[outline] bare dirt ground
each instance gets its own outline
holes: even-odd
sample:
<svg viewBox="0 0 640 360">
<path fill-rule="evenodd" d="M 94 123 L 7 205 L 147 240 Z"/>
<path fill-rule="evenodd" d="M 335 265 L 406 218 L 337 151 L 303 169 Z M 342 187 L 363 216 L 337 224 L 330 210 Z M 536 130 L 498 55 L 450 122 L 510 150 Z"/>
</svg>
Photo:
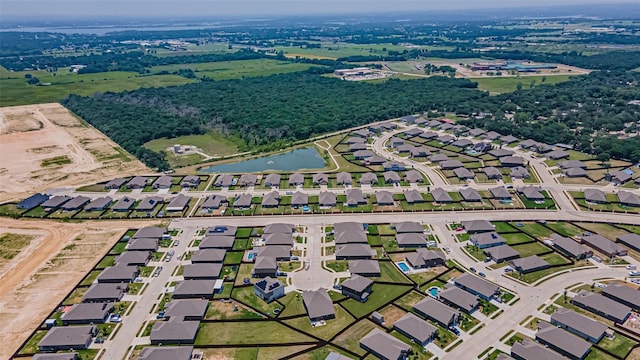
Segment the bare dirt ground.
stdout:
<svg viewBox="0 0 640 360">
<path fill-rule="evenodd" d="M 43 104 L 0 108 L 0 202 L 22 198 L 32 193 L 57 187 L 78 185 L 99 182 L 118 176 L 123 176 L 151 172 L 145 166 L 96 129 L 79 120 L 59 103 Z M 42 166 L 45 159 L 53 163 L 47 166 Z"/>
<path fill-rule="evenodd" d="M 154 222 L 134 221 L 124 221 L 65 223 L 51 221 L 0 219 L 0 232 L 31 234 L 37 237 L 4 267 L 0 271 L 0 320 L 3 330 L 0 334 L 0 359 L 9 358 L 30 334 L 57 305 L 105 254 L 127 229 L 145 226 L 151 226 Z"/>
</svg>

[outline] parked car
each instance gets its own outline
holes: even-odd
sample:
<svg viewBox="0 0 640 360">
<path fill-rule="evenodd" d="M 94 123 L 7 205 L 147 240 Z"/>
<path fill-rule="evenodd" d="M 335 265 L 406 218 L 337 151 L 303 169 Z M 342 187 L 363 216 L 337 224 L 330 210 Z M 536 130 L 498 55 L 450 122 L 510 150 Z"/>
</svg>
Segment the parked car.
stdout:
<svg viewBox="0 0 640 360">
<path fill-rule="evenodd" d="M 639 272 L 635 270 L 631 271 L 629 271 L 628 275 L 631 276 L 640 276 L 640 272 Z"/>
<path fill-rule="evenodd" d="M 510 272 L 514 270 L 511 268 L 511 267 L 507 266 L 504 270 L 504 272 Z"/>
<path fill-rule="evenodd" d="M 473 267 L 471 267 L 470 270 L 471 272 L 475 273 L 478 271 Z"/>
<path fill-rule="evenodd" d="M 634 265 L 627 265 L 626 268 L 628 270 L 636 270 L 637 267 Z"/>
<path fill-rule="evenodd" d="M 122 321 L 121 316 L 120 314 L 112 314 L 111 316 L 110 314 L 109 321 L 111 322 L 118 323 Z"/>
<path fill-rule="evenodd" d="M 485 276 L 486 278 L 486 274 L 482 272 L 479 272 L 478 274 L 479 276 L 484 278 Z"/>
<path fill-rule="evenodd" d="M 176 247 L 179 246 L 179 242 L 180 244 L 179 240 L 175 240 L 174 242 L 174 246 Z"/>
</svg>

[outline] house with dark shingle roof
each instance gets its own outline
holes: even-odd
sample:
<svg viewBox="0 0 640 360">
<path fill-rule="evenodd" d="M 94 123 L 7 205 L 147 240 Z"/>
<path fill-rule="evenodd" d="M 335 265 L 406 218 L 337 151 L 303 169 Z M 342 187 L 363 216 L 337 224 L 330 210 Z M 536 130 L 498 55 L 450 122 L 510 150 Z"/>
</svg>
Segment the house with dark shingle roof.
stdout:
<svg viewBox="0 0 640 360">
<path fill-rule="evenodd" d="M 238 184 L 242 187 L 251 187 L 256 185 L 257 181 L 257 176 L 253 174 L 242 174 L 239 179 Z"/>
<path fill-rule="evenodd" d="M 72 211 L 80 209 L 85 205 L 90 202 L 91 199 L 87 197 L 83 196 L 77 196 L 66 202 L 59 207 L 64 211 Z"/>
<path fill-rule="evenodd" d="M 326 289 L 322 288 L 314 291 L 305 291 L 302 293 L 303 303 L 308 315 L 309 319 L 313 322 L 335 318 L 335 310 L 331 299 Z"/>
<path fill-rule="evenodd" d="M 261 206 L 264 208 L 271 208 L 278 207 L 279 205 L 280 200 L 280 196 L 279 192 L 274 190 L 264 195 L 261 201 Z"/>
<path fill-rule="evenodd" d="M 351 174 L 348 172 L 340 172 L 336 174 L 336 183 L 339 185 L 352 185 L 353 181 Z"/>
<path fill-rule="evenodd" d="M 427 247 L 428 244 L 426 235 L 422 233 L 399 233 L 396 235 L 396 239 L 398 247 L 402 248 L 409 247 Z"/>
<path fill-rule="evenodd" d="M 454 279 L 454 284 L 460 288 L 466 291 L 483 299 L 488 300 L 492 299 L 496 295 L 500 294 L 500 287 L 486 280 L 476 276 L 469 273 L 465 273 L 455 278 Z"/>
<path fill-rule="evenodd" d="M 35 360 L 78 360 L 78 353 L 76 352 L 69 352 L 67 353 L 37 353 L 30 359 Z"/>
<path fill-rule="evenodd" d="M 582 236 L 582 242 L 588 246 L 598 251 L 608 257 L 621 256 L 627 255 L 627 249 L 622 246 L 617 244 L 601 235 L 597 234 L 590 234 L 592 235 Z"/>
<path fill-rule="evenodd" d="M 405 180 L 410 183 L 416 183 L 423 182 L 424 180 L 422 175 L 419 171 L 415 170 L 410 170 L 405 173 Z"/>
<path fill-rule="evenodd" d="M 416 342 L 422 346 L 426 346 L 429 342 L 433 340 L 436 334 L 437 328 L 426 321 L 411 313 L 407 313 L 393 324 L 394 329 Z"/>
<path fill-rule="evenodd" d="M 102 211 L 107 209 L 113 201 L 111 197 L 101 197 L 95 199 L 85 206 L 84 210 L 87 211 Z"/>
<path fill-rule="evenodd" d="M 349 151 L 353 152 L 358 151 L 362 151 L 367 149 L 367 147 L 366 143 L 354 143 L 349 145 Z"/>
<path fill-rule="evenodd" d="M 371 157 L 375 155 L 371 150 L 358 150 L 354 152 L 353 155 L 356 160 L 362 160 Z"/>
<path fill-rule="evenodd" d="M 457 325 L 460 316 L 460 312 L 455 310 L 444 304 L 430 297 L 427 297 L 414 305 L 413 308 L 417 313 L 441 325 L 446 328 Z"/>
<path fill-rule="evenodd" d="M 366 302 L 368 298 L 372 291 L 373 281 L 365 277 L 355 274 L 348 279 L 344 281 L 341 285 L 341 291 L 342 295 L 343 295 L 361 302 Z"/>
<path fill-rule="evenodd" d="M 462 138 L 457 140 L 450 144 L 453 146 L 464 149 L 465 148 L 472 145 L 473 143 L 472 141 L 464 138 Z"/>
<path fill-rule="evenodd" d="M 192 360 L 193 346 L 164 346 L 162 347 L 144 347 L 141 352 L 138 360 Z"/>
<path fill-rule="evenodd" d="M 515 342 L 512 346 L 511 350 L 511 354 L 515 359 L 522 360 L 564 360 L 566 358 L 557 353 L 540 345 L 532 340 L 525 339 L 520 342 Z"/>
<path fill-rule="evenodd" d="M 464 180 L 469 180 L 474 178 L 475 176 L 474 172 L 470 170 L 463 167 L 461 167 L 453 170 L 454 175 L 459 179 Z"/>
<path fill-rule="evenodd" d="M 439 293 L 439 299 L 445 303 L 464 312 L 469 314 L 476 310 L 479 305 L 478 297 L 455 286 L 452 286 L 443 291 Z"/>
<path fill-rule="evenodd" d="M 429 157 L 429 161 L 433 163 L 438 163 L 449 160 L 448 156 L 444 154 L 440 153 L 441 154 L 435 154 Z"/>
<path fill-rule="evenodd" d="M 633 175 L 633 172 L 631 171 L 614 170 L 609 173 L 611 181 L 614 185 L 619 185 L 623 184 L 632 179 Z"/>
<path fill-rule="evenodd" d="M 209 304 L 209 300 L 199 299 L 177 299 L 171 301 L 165 305 L 165 319 L 168 320 L 175 319 L 189 321 L 199 321 L 203 320 L 207 311 Z"/>
<path fill-rule="evenodd" d="M 255 257 L 259 258 L 263 256 L 266 257 L 273 257 L 280 261 L 288 261 L 291 256 L 291 245 L 274 245 L 262 246 L 254 248 Z"/>
<path fill-rule="evenodd" d="M 477 137 L 482 135 L 485 134 L 485 130 L 478 128 L 474 128 L 469 131 L 469 135 L 473 137 Z"/>
<path fill-rule="evenodd" d="M 425 202 L 424 201 L 424 199 L 422 195 L 418 190 L 412 189 L 411 190 L 407 190 L 403 192 L 406 201 L 410 204 L 419 203 Z"/>
<path fill-rule="evenodd" d="M 372 185 L 377 183 L 378 181 L 377 175 L 371 172 L 367 172 L 367 173 L 362 174 L 358 182 L 362 185 Z"/>
<path fill-rule="evenodd" d="M 438 137 L 438 135 L 436 132 L 430 131 L 426 131 L 419 135 L 420 138 L 430 140 Z"/>
<path fill-rule="evenodd" d="M 517 166 L 510 169 L 510 177 L 514 178 L 515 179 L 526 179 L 530 178 L 530 174 L 527 168 L 521 166 Z"/>
<path fill-rule="evenodd" d="M 552 247 L 562 254 L 568 257 L 577 259 L 590 258 L 594 253 L 585 246 L 570 238 L 564 237 L 558 234 L 553 234 L 549 235 L 553 243 Z"/>
<path fill-rule="evenodd" d="M 464 167 L 464 164 L 458 160 L 444 160 L 446 161 L 441 161 L 439 164 L 440 168 L 444 170 L 452 170 L 458 168 Z"/>
<path fill-rule="evenodd" d="M 351 137 L 347 139 L 347 144 L 365 143 L 366 143 L 366 139 L 361 137 Z"/>
<path fill-rule="evenodd" d="M 152 211 L 159 205 L 164 204 L 164 198 L 157 196 L 150 196 L 152 197 L 148 197 L 141 199 L 135 209 L 138 211 Z"/>
<path fill-rule="evenodd" d="M 412 267 L 417 269 L 441 266 L 445 265 L 446 261 L 446 256 L 442 251 L 438 250 L 428 250 L 424 248 L 420 248 L 414 252 L 405 255 L 405 259 Z"/>
<path fill-rule="evenodd" d="M 490 188 L 489 190 L 493 198 L 501 200 L 508 200 L 512 199 L 512 196 L 510 192 L 504 187 L 502 186 L 498 186 L 500 187 Z"/>
<path fill-rule="evenodd" d="M 264 241 L 266 246 L 275 245 L 288 245 L 293 246 L 293 240 L 292 233 L 277 233 L 265 234 L 263 235 Z"/>
<path fill-rule="evenodd" d="M 254 268 L 252 272 L 252 276 L 260 278 L 268 277 L 266 276 L 276 278 L 278 269 L 277 261 L 275 257 L 263 256 L 255 259 Z"/>
<path fill-rule="evenodd" d="M 635 310 L 640 310 L 640 292 L 637 288 L 628 286 L 624 284 L 617 284 L 613 283 L 615 284 L 610 284 L 602 290 L 602 295 L 630 307 Z"/>
<path fill-rule="evenodd" d="M 568 160 L 561 162 L 558 164 L 562 169 L 577 168 L 581 168 L 586 169 L 587 165 L 581 161 L 577 160 Z"/>
<path fill-rule="evenodd" d="M 629 234 L 621 235 L 616 238 L 617 242 L 621 243 L 637 251 L 640 251 L 640 234 L 630 233 Z"/>
<path fill-rule="evenodd" d="M 380 277 L 380 269 L 379 264 L 377 260 L 352 260 L 348 262 L 348 269 L 351 274 L 357 274 L 361 276 L 374 277 Z"/>
<path fill-rule="evenodd" d="M 180 184 L 182 189 L 196 189 L 200 184 L 201 180 L 200 176 L 192 175 L 188 175 L 183 178 Z"/>
<path fill-rule="evenodd" d="M 385 171 L 402 171 L 406 169 L 406 168 L 405 164 L 397 161 L 388 161 L 382 164 Z"/>
<path fill-rule="evenodd" d="M 389 191 L 382 190 L 380 191 L 376 191 L 374 195 L 375 196 L 377 205 L 382 206 L 391 206 L 395 205 L 395 202 L 393 196 Z"/>
<path fill-rule="evenodd" d="M 278 187 L 280 186 L 281 176 L 280 174 L 269 174 L 265 177 L 264 181 L 264 185 L 267 187 Z"/>
<path fill-rule="evenodd" d="M 507 245 L 498 245 L 500 246 L 491 247 L 484 250 L 485 255 L 489 256 L 491 259 L 497 263 L 508 261 L 517 258 L 521 255 L 511 247 Z"/>
<path fill-rule="evenodd" d="M 303 185 L 304 183 L 304 175 L 300 173 L 294 173 L 289 176 L 288 181 L 289 186 L 294 186 Z"/>
<path fill-rule="evenodd" d="M 173 178 L 170 176 L 166 175 L 162 175 L 155 180 L 153 184 L 153 188 L 156 189 L 169 189 L 173 183 Z"/>
<path fill-rule="evenodd" d="M 570 300 L 572 304 L 620 324 L 624 323 L 631 313 L 631 308 L 610 298 L 606 297 L 602 295 L 584 290 L 582 290 Z"/>
<path fill-rule="evenodd" d="M 127 184 L 127 188 L 132 189 L 140 189 L 144 188 L 147 184 L 148 178 L 143 176 L 136 176 L 130 180 Z"/>
<path fill-rule="evenodd" d="M 194 344 L 199 328 L 199 321 L 170 320 L 169 321 L 157 322 L 153 324 L 150 335 L 150 341 L 152 345 L 165 344 Z"/>
<path fill-rule="evenodd" d="M 488 179 L 498 179 L 498 180 L 502 179 L 502 174 L 498 168 L 491 166 L 483 168 L 484 175 L 485 174 L 486 175 Z"/>
<path fill-rule="evenodd" d="M 544 195 L 541 192 L 541 187 L 527 186 L 519 189 L 518 188 L 518 192 L 525 196 L 528 200 L 535 201 L 541 201 L 545 199 Z"/>
<path fill-rule="evenodd" d="M 510 156 L 514 154 L 514 152 L 512 151 L 500 148 L 498 148 L 496 149 L 490 150 L 488 153 L 493 156 L 497 158 L 500 158 Z"/>
<path fill-rule="evenodd" d="M 398 173 L 394 171 L 387 171 L 383 173 L 385 183 L 390 184 L 397 184 L 401 182 L 401 179 Z"/>
<path fill-rule="evenodd" d="M 125 196 L 119 200 L 113 205 L 111 209 L 112 211 L 121 212 L 128 211 L 132 208 L 135 203 L 135 199 L 131 198 Z"/>
<path fill-rule="evenodd" d="M 183 276 L 185 280 L 206 279 L 218 279 L 222 268 L 222 263 L 195 263 L 193 264 L 188 264 L 183 266 Z"/>
<path fill-rule="evenodd" d="M 359 341 L 360 347 L 371 353 L 377 358 L 385 360 L 393 360 L 406 359 L 411 352 L 411 346 L 405 343 L 377 328 L 375 328 Z"/>
<path fill-rule="evenodd" d="M 431 155 L 431 153 L 426 147 L 422 146 L 417 146 L 419 147 L 414 147 L 410 152 L 410 157 L 414 158 L 417 157 L 427 157 Z"/>
<path fill-rule="evenodd" d="M 205 249 L 196 250 L 192 254 L 190 259 L 193 264 L 200 263 L 219 263 L 223 262 L 226 254 L 226 249 L 205 248 Z"/>
<path fill-rule="evenodd" d="M 364 129 L 359 129 L 355 131 L 352 132 L 352 134 L 353 134 L 360 137 L 365 138 L 369 137 L 371 134 L 369 130 L 362 128 Z"/>
<path fill-rule="evenodd" d="M 291 198 L 291 206 L 295 207 L 298 206 L 304 206 L 308 205 L 308 194 L 299 191 L 295 191 L 297 192 L 294 192 Z"/>
<path fill-rule="evenodd" d="M 124 283 L 131 282 L 140 274 L 138 266 L 133 266 L 122 264 L 116 264 L 118 265 L 107 267 L 101 272 L 97 278 L 97 283 Z"/>
<path fill-rule="evenodd" d="M 358 189 L 348 189 L 346 192 L 346 202 L 348 206 L 357 206 L 363 204 L 367 204 L 368 201 L 362 190 Z"/>
<path fill-rule="evenodd" d="M 191 198 L 190 197 L 183 194 L 178 194 L 178 195 L 172 198 L 165 209 L 168 212 L 181 212 L 185 211 L 188 206 L 189 203 Z"/>
<path fill-rule="evenodd" d="M 563 355 L 575 360 L 581 360 L 585 358 L 589 352 L 592 344 L 571 333 L 555 326 L 544 322 L 540 322 L 536 334 L 536 340 Z"/>
<path fill-rule="evenodd" d="M 267 276 L 254 284 L 254 292 L 256 296 L 257 296 L 266 302 L 269 303 L 285 295 L 285 288 L 284 284 L 277 279 Z"/>
<path fill-rule="evenodd" d="M 128 283 L 93 283 L 85 293 L 82 298 L 82 302 L 86 303 L 99 302 L 116 302 L 121 300 L 124 295 L 124 293 L 128 291 Z"/>
<path fill-rule="evenodd" d="M 114 308 L 112 303 L 86 303 L 74 304 L 64 313 L 60 319 L 63 325 L 80 324 L 86 324 L 105 323 L 111 312 L 113 312 Z"/>
<path fill-rule="evenodd" d="M 38 344 L 39 350 L 42 351 L 52 351 L 76 349 L 77 350 L 88 349 L 93 339 L 97 334 L 98 330 L 96 326 L 91 325 L 87 326 L 70 326 L 54 327 L 46 333 L 46 334 Z"/>
<path fill-rule="evenodd" d="M 231 235 L 220 236 L 211 235 L 205 236 L 199 245 L 199 249 L 231 249 L 233 246 L 235 240 L 235 236 Z"/>
<path fill-rule="evenodd" d="M 589 189 L 585 189 L 584 193 L 585 199 L 587 202 L 596 203 L 600 204 L 607 203 L 606 194 L 600 190 L 599 189 L 587 188 Z"/>
<path fill-rule="evenodd" d="M 509 167 L 524 166 L 527 162 L 522 158 L 518 156 L 504 156 L 499 159 L 499 161 L 502 166 Z"/>
<path fill-rule="evenodd" d="M 368 244 L 354 243 L 347 243 L 349 244 L 340 245 L 336 246 L 335 251 L 336 260 L 368 259 L 372 259 L 371 258 L 376 255 L 376 251 L 371 248 Z"/>
<path fill-rule="evenodd" d="M 511 135 L 506 135 L 508 136 L 502 136 L 500 139 L 501 142 L 505 144 L 510 144 L 515 142 L 519 139 Z"/>
<path fill-rule="evenodd" d="M 431 192 L 432 197 L 434 198 L 434 202 L 442 204 L 443 203 L 452 203 L 453 199 L 451 197 L 448 192 L 440 188 L 434 188 Z"/>
<path fill-rule="evenodd" d="M 466 221 L 461 221 L 461 226 L 465 229 L 467 233 L 471 233 L 490 232 L 495 231 L 495 227 L 487 220 L 470 220 Z"/>
<path fill-rule="evenodd" d="M 568 177 L 572 178 L 583 177 L 587 177 L 588 174 L 586 170 L 582 168 L 577 167 L 575 168 L 570 168 L 563 170 L 563 174 Z"/>
<path fill-rule="evenodd" d="M 555 150 L 548 153 L 546 154 L 547 158 L 554 160 L 558 160 L 562 159 L 569 158 L 570 154 L 567 152 L 563 150 Z"/>
<path fill-rule="evenodd" d="M 560 307 L 551 316 L 550 320 L 553 325 L 564 329 L 576 335 L 593 343 L 598 343 L 603 337 L 608 327 L 605 325 L 599 322 L 577 313 L 575 311 Z"/>
<path fill-rule="evenodd" d="M 618 191 L 617 196 L 621 205 L 633 207 L 640 207 L 640 198 L 636 195 L 630 192 L 626 191 Z"/>
<path fill-rule="evenodd" d="M 455 137 L 447 134 L 448 135 L 444 135 L 438 136 L 437 141 L 441 143 L 442 144 L 447 144 L 452 143 L 455 139 Z"/>
<path fill-rule="evenodd" d="M 126 251 L 115 257 L 115 261 L 116 265 L 142 266 L 146 266 L 152 257 L 152 253 L 149 251 Z"/>
<path fill-rule="evenodd" d="M 214 186 L 217 187 L 229 187 L 233 184 L 234 178 L 234 176 L 230 174 L 222 174 L 217 176 L 214 182 Z"/>
<path fill-rule="evenodd" d="M 247 209 L 251 208 L 253 196 L 249 193 L 242 193 L 244 194 L 240 194 L 236 195 L 234 200 L 233 207 L 235 209 Z"/>
<path fill-rule="evenodd" d="M 464 188 L 459 190 L 459 192 L 463 198 L 464 201 L 469 202 L 481 202 L 482 198 L 480 194 L 474 189 L 470 188 Z"/>
<path fill-rule="evenodd" d="M 212 299 L 214 291 L 215 284 L 215 280 L 184 280 L 177 283 L 174 289 L 173 294 L 173 299 L 177 299 L 200 298 Z"/>
<path fill-rule="evenodd" d="M 312 180 L 314 185 L 328 185 L 328 174 L 323 173 L 313 174 Z"/>
<path fill-rule="evenodd" d="M 514 270 L 520 272 L 518 273 L 524 274 L 545 269 L 549 267 L 549 263 L 545 260 L 536 255 L 510 260 L 509 264 Z"/>
<path fill-rule="evenodd" d="M 409 153 L 415 148 L 413 145 L 409 144 L 403 144 L 398 146 L 397 146 L 396 150 L 397 148 L 398 153 Z"/>
<path fill-rule="evenodd" d="M 332 207 L 336 206 L 337 200 L 337 196 L 335 193 L 327 191 L 323 191 L 319 193 L 318 202 L 320 207 Z"/>
<path fill-rule="evenodd" d="M 424 229 L 422 225 L 418 222 L 414 221 L 403 221 L 405 222 L 392 223 L 391 225 L 392 229 L 396 229 L 396 233 L 423 233 Z"/>
<path fill-rule="evenodd" d="M 205 200 L 202 205 L 202 209 L 205 210 L 211 210 L 218 209 L 223 205 L 221 204 L 227 203 L 227 198 L 223 196 L 219 195 L 210 195 L 205 198 Z"/>
<path fill-rule="evenodd" d="M 105 184 L 105 189 L 113 190 L 114 189 L 118 189 L 124 185 L 127 181 L 127 179 L 125 178 L 116 178 L 111 180 Z"/>
<path fill-rule="evenodd" d="M 471 235 L 469 239 L 471 243 L 480 249 L 483 249 L 506 244 L 506 240 L 501 235 L 494 231 L 491 232 L 475 233 Z"/>
<path fill-rule="evenodd" d="M 44 209 L 48 211 L 52 211 L 59 208 L 64 204 L 72 199 L 71 197 L 67 196 L 54 196 L 43 202 L 40 206 L 44 208 Z"/>
</svg>

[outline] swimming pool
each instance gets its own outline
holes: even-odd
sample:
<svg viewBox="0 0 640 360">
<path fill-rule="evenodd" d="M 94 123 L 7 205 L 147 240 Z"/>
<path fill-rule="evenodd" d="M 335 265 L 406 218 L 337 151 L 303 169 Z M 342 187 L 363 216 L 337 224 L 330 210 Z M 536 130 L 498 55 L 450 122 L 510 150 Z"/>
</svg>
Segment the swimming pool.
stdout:
<svg viewBox="0 0 640 360">
<path fill-rule="evenodd" d="M 398 262 L 397 264 L 400 269 L 404 272 L 408 272 L 410 269 L 408 265 L 404 262 Z"/>
<path fill-rule="evenodd" d="M 251 259 L 252 261 L 254 257 L 254 253 L 253 252 L 249 252 L 247 256 L 247 259 L 251 261 Z"/>
<path fill-rule="evenodd" d="M 427 290 L 428 294 L 435 298 L 437 298 L 440 291 L 441 290 L 437 287 L 432 287 Z"/>
</svg>

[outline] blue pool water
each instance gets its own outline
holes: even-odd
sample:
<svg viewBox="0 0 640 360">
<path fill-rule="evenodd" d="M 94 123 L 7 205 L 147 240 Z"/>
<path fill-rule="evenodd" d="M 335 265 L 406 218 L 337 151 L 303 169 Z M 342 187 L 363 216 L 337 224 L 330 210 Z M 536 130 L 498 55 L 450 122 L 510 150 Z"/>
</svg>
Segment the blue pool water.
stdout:
<svg viewBox="0 0 640 360">
<path fill-rule="evenodd" d="M 403 262 L 399 262 L 398 264 L 397 262 L 398 267 L 404 272 L 406 272 L 410 270 L 407 264 Z"/>
<path fill-rule="evenodd" d="M 254 253 L 252 252 L 250 252 L 247 257 L 249 261 L 250 260 L 253 260 L 254 256 Z"/>
<path fill-rule="evenodd" d="M 432 287 L 427 290 L 430 295 L 435 298 L 437 298 L 440 290 L 438 287 Z"/>
</svg>

